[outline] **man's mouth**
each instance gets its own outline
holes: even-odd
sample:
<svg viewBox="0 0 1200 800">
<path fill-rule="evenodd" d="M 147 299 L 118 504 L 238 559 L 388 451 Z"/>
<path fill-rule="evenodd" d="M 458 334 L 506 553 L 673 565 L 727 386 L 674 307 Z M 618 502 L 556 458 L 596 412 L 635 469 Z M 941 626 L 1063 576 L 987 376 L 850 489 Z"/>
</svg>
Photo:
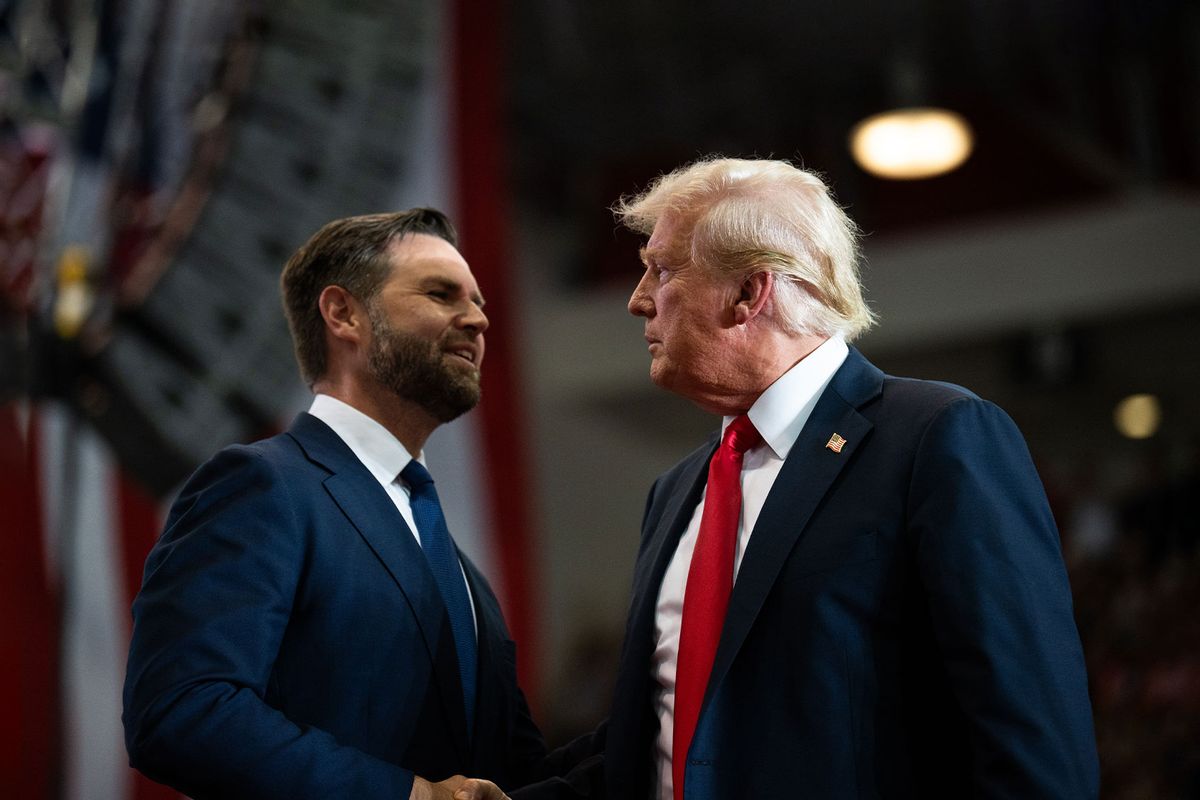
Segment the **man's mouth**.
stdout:
<svg viewBox="0 0 1200 800">
<path fill-rule="evenodd" d="M 478 352 L 475 346 L 470 344 L 459 344 L 444 348 L 444 352 L 453 357 L 464 361 L 473 366 L 477 366 L 478 356 Z"/>
</svg>

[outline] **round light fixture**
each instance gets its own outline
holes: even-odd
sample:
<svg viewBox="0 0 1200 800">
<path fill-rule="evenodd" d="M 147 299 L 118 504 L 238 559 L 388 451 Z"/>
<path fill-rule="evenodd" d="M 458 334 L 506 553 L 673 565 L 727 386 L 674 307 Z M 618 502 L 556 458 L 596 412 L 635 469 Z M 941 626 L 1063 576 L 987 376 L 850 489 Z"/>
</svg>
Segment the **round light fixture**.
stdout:
<svg viewBox="0 0 1200 800">
<path fill-rule="evenodd" d="M 892 179 L 918 179 L 936 176 L 954 170 L 967 159 L 973 148 L 973 133 L 965 118 L 955 112 L 939 108 L 924 107 L 899 109 L 874 115 L 858 123 L 851 131 L 850 146 L 853 157 L 864 170 L 881 177 Z"/>
<path fill-rule="evenodd" d="M 1133 394 L 1121 400 L 1114 409 L 1114 423 L 1118 431 L 1124 436 L 1131 439 L 1145 439 L 1154 435 L 1158 430 L 1161 420 L 1161 408 L 1158 398 L 1151 394 Z"/>
</svg>

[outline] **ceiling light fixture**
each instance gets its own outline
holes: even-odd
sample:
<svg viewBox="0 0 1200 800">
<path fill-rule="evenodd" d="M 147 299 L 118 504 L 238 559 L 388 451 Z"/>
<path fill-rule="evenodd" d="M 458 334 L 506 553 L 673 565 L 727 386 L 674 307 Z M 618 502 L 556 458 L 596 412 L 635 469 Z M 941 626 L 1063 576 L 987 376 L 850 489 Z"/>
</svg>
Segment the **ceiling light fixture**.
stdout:
<svg viewBox="0 0 1200 800">
<path fill-rule="evenodd" d="M 913 107 L 893 110 L 871 116 L 856 124 L 850 135 L 850 149 L 855 160 L 864 170 L 883 178 L 912 180 L 932 177 L 954 170 L 967 159 L 973 148 L 973 132 L 964 117 L 956 112 L 934 107 Z"/>
</svg>

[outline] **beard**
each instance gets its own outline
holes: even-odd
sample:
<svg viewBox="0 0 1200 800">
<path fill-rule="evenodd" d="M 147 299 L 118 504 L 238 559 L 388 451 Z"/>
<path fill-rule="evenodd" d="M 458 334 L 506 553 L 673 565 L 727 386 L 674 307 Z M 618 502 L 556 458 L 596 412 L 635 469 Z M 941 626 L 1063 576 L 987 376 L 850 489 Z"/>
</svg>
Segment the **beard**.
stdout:
<svg viewBox="0 0 1200 800">
<path fill-rule="evenodd" d="M 476 406 L 481 398 L 480 375 L 479 370 L 451 364 L 444 348 L 463 336 L 450 332 L 435 341 L 396 330 L 371 313 L 372 343 L 368 358 L 368 369 L 372 377 L 399 397 L 417 404 L 441 423 L 450 422 Z"/>
</svg>

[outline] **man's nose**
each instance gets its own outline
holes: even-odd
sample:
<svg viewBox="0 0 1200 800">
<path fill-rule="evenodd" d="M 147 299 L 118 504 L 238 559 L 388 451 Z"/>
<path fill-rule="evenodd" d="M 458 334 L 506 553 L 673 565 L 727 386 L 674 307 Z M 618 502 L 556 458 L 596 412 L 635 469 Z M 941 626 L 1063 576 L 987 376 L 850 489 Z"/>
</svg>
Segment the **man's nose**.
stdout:
<svg viewBox="0 0 1200 800">
<path fill-rule="evenodd" d="M 635 316 L 648 317 L 653 316 L 654 310 L 654 306 L 653 301 L 646 285 L 650 272 L 646 271 L 633 291 L 627 306 L 630 313 Z"/>
<path fill-rule="evenodd" d="M 472 302 L 468 310 L 462 314 L 457 319 L 458 327 L 479 333 L 483 333 L 489 327 L 489 320 L 481 307 Z"/>
</svg>

